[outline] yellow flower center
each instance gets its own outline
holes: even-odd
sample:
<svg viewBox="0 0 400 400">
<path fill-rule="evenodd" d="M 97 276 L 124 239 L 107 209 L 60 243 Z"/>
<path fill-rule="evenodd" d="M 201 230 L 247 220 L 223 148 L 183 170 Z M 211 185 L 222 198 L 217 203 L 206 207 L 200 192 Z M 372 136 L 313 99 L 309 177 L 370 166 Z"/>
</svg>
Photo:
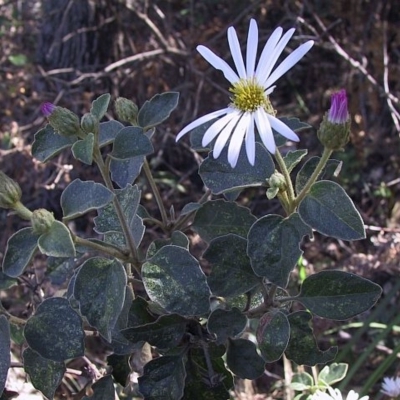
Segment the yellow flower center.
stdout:
<svg viewBox="0 0 400 400">
<path fill-rule="evenodd" d="M 264 87 L 259 84 L 255 79 L 241 79 L 232 85 L 233 86 L 228 90 L 233 94 L 231 98 L 232 106 L 244 112 L 255 112 L 259 107 L 263 107 L 266 112 L 272 115 L 276 115 L 276 111 L 273 108 L 269 98 L 269 96 L 265 95 L 265 91 Z"/>
</svg>

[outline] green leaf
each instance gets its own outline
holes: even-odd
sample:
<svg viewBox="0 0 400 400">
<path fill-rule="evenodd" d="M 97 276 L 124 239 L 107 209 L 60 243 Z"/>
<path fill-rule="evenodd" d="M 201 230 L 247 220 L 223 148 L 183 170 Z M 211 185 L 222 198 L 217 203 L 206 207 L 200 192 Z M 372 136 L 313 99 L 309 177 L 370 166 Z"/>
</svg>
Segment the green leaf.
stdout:
<svg viewBox="0 0 400 400">
<path fill-rule="evenodd" d="M 145 130 L 160 124 L 168 118 L 173 110 L 175 109 L 178 103 L 179 97 L 179 92 L 164 92 L 166 93 L 156 95 L 150 100 L 145 102 L 138 114 L 138 124 Z"/>
<path fill-rule="evenodd" d="M 342 320 L 350 318 L 363 312 L 371 308 L 380 297 L 382 290 L 380 286 L 364 278 L 358 276 L 354 274 L 335 270 L 323 271 L 312 275 L 305 279 L 301 288 L 300 293 L 296 299 L 308 308 L 313 313 L 322 317 L 337 320 Z"/>
<path fill-rule="evenodd" d="M 150 299 L 158 303 L 169 312 L 186 316 L 206 314 L 209 310 L 209 301 L 210 291 L 206 281 L 206 277 L 200 267 L 198 262 L 186 249 L 172 245 L 168 245 L 163 247 L 149 260 L 143 265 L 142 270 L 143 283 Z"/>
<path fill-rule="evenodd" d="M 146 256 L 147 260 L 152 257 L 163 247 L 167 245 L 173 245 L 181 247 L 189 251 L 189 240 L 187 236 L 183 233 L 179 231 L 174 231 L 169 239 L 157 239 L 152 242 L 148 248 Z"/>
<path fill-rule="evenodd" d="M 135 343 L 142 341 L 146 341 L 151 345 L 161 349 L 169 349 L 178 346 L 186 331 L 186 327 L 188 322 L 184 317 L 176 314 L 162 315 L 154 322 L 144 325 L 128 328 L 121 331 L 121 332 L 130 342 Z"/>
<path fill-rule="evenodd" d="M 276 215 L 271 214 L 261 218 L 251 227 L 248 236 L 248 245 L 247 252 L 250 258 L 252 268 L 258 276 L 266 277 L 271 282 L 282 287 L 286 287 L 290 274 L 302 253 L 303 253 L 299 246 L 302 240 L 305 235 L 312 237 L 312 231 L 301 219 L 297 213 L 294 213 L 286 218 Z"/>
<path fill-rule="evenodd" d="M 85 335 L 83 330 L 81 318 L 65 298 L 54 297 L 45 300 L 38 306 L 36 312 L 27 322 L 25 326 L 24 333 L 27 342 L 29 346 L 43 357 L 51 360 L 61 362 L 68 359 L 80 357 L 84 355 L 84 341 Z"/>
<path fill-rule="evenodd" d="M 75 142 L 72 146 L 71 150 L 75 159 L 76 159 L 88 165 L 91 165 L 93 161 L 94 136 L 93 133 L 89 133 L 83 140 L 79 140 Z"/>
<path fill-rule="evenodd" d="M 252 342 L 246 339 L 230 339 L 228 343 L 226 361 L 229 368 L 234 374 L 243 379 L 247 379 L 254 380 L 261 376 L 264 372 L 264 361 L 258 354 L 256 350 L 256 345 Z"/>
<path fill-rule="evenodd" d="M 38 240 L 38 246 L 40 251 L 44 254 L 48 256 L 59 257 L 72 257 L 76 255 L 75 248 L 69 229 L 60 221 L 54 221 L 50 229 L 47 233 L 41 235 Z"/>
<path fill-rule="evenodd" d="M 266 312 L 260 319 L 256 335 L 260 350 L 265 362 L 270 363 L 277 361 L 281 358 L 288 344 L 290 335 L 290 326 L 286 315 L 282 312 L 277 310 L 277 311 Z"/>
<path fill-rule="evenodd" d="M 32 145 L 32 156 L 42 162 L 46 162 L 58 154 L 64 149 L 72 146 L 72 144 L 79 138 L 75 136 L 64 137 L 56 133 L 52 127 L 48 124 L 42 129 L 37 132 L 34 137 L 34 141 Z"/>
<path fill-rule="evenodd" d="M 192 227 L 198 232 L 202 239 L 208 242 L 217 237 L 232 233 L 240 236 L 246 238 L 251 225 L 255 222 L 256 218 L 255 216 L 251 214 L 249 209 L 238 205 L 234 202 L 229 202 L 222 200 L 216 200 L 214 201 L 209 201 L 201 206 L 201 207 L 197 212 Z"/>
<path fill-rule="evenodd" d="M 110 120 L 112 121 L 103 122 L 99 124 L 99 146 L 102 147 L 112 143 L 120 130 L 124 128 L 123 124 L 115 120 Z"/>
<path fill-rule="evenodd" d="M 120 203 L 123 212 L 126 220 L 129 226 L 132 225 L 138 208 L 141 192 L 136 185 L 128 185 L 123 189 L 119 189 L 115 190 L 115 194 Z M 98 210 L 98 215 L 94 220 L 95 226 L 94 230 L 98 233 L 117 232 L 123 233 L 118 217 L 113 204 L 109 204 L 108 206 Z"/>
<path fill-rule="evenodd" d="M 314 156 L 307 160 L 298 173 L 296 177 L 295 188 L 298 195 L 300 192 L 306 184 L 319 163 L 320 157 Z M 321 180 L 323 179 L 328 180 L 337 175 L 337 171 L 341 164 L 338 160 L 329 159 L 326 164 L 319 176 L 318 179 Z"/>
<path fill-rule="evenodd" d="M 229 234 L 224 236 L 218 237 L 211 241 L 209 246 L 202 257 L 207 260 L 211 265 L 211 272 L 207 279 L 211 292 L 215 295 L 225 297 L 232 297 L 240 295 L 248 291 L 260 283 L 260 278 L 256 277 L 251 267 L 249 258 L 246 253 L 247 245 L 247 240 L 239 236 L 233 234 Z"/>
<path fill-rule="evenodd" d="M 296 391 L 302 391 L 309 390 L 313 385 L 314 387 L 314 381 L 313 377 L 309 374 L 305 372 L 300 372 L 302 373 L 294 373 L 290 384 L 290 388 Z"/>
<path fill-rule="evenodd" d="M 111 201 L 113 197 L 113 192 L 101 184 L 90 181 L 81 181 L 80 179 L 76 179 L 71 183 L 70 183 L 61 195 L 61 206 L 63 210 L 64 218 L 72 219 L 82 215 L 89 211 L 103 207 Z"/>
<path fill-rule="evenodd" d="M 139 390 L 146 400 L 177 400 L 182 399 L 184 388 L 186 374 L 182 357 L 174 356 L 164 356 L 152 360 L 145 365 L 143 376 L 139 377 Z"/>
<path fill-rule="evenodd" d="M 103 377 L 97 381 L 92 385 L 93 394 L 90 396 L 84 396 L 81 400 L 114 400 L 116 395 L 114 387 L 114 383 L 111 376 L 109 375 Z"/>
<path fill-rule="evenodd" d="M 233 308 L 232 310 L 217 309 L 211 313 L 208 319 L 207 326 L 208 331 L 213 334 L 217 336 L 216 344 L 221 344 L 225 342 L 229 337 L 233 338 L 241 334 L 244 330 L 246 328 L 247 320 L 246 316 L 237 308 Z"/>
<path fill-rule="evenodd" d="M 127 283 L 127 278 L 125 270 L 121 263 L 116 260 L 111 260 L 98 257 L 94 257 L 86 261 L 80 268 L 77 274 L 74 286 L 74 297 L 79 303 L 79 307 L 81 314 L 85 316 L 91 326 L 95 327 L 104 338 L 109 342 L 111 341 L 111 332 L 116 323 L 123 306 L 124 302 L 125 287 Z"/>
<path fill-rule="evenodd" d="M 187 375 L 185 385 L 184 399 L 209 400 L 217 400 L 230 399 L 229 390 L 233 389 L 233 378 L 231 373 L 226 369 L 224 361 L 222 358 L 225 352 L 225 346 L 220 346 L 216 347 L 212 342 L 207 343 L 207 350 L 209 357 L 207 361 L 205 359 L 203 348 L 192 348 L 188 355 L 188 360 L 185 366 Z M 212 376 L 208 373 L 207 362 L 210 361 L 213 372 Z"/>
<path fill-rule="evenodd" d="M 19 53 L 21 54 L 10 55 L 9 54 L 8 59 L 12 65 L 19 67 L 22 67 L 26 65 L 28 61 L 28 59 L 26 55 Z"/>
<path fill-rule="evenodd" d="M 287 169 L 290 174 L 292 171 L 300 162 L 308 152 L 307 150 L 296 150 L 294 151 L 288 151 L 284 158 L 284 161 Z"/>
<path fill-rule="evenodd" d="M 92 107 L 91 105 L 90 113 L 95 116 L 96 116 L 99 121 L 103 118 L 107 111 L 109 104 L 111 96 L 107 93 L 100 96 L 92 102 Z"/>
<path fill-rule="evenodd" d="M 337 347 L 330 347 L 328 350 L 324 351 L 319 350 L 312 330 L 309 324 L 312 318 L 310 313 L 305 311 L 298 311 L 287 316 L 290 324 L 290 339 L 285 354 L 289 359 L 300 365 L 313 366 L 317 364 L 324 364 L 334 359 L 337 353 Z"/>
<path fill-rule="evenodd" d="M 331 386 L 336 383 L 344 379 L 347 373 L 348 368 L 348 364 L 344 363 L 332 363 L 332 364 L 325 366 L 321 371 L 318 376 L 318 380 L 321 385 L 327 385 Z"/>
<path fill-rule="evenodd" d="M 121 188 L 125 188 L 128 184 L 132 184 L 140 174 L 142 167 L 144 163 L 144 156 L 138 156 L 122 160 L 112 159 L 110 165 L 111 179 Z"/>
<path fill-rule="evenodd" d="M 128 379 L 131 372 L 130 364 L 129 360 L 131 356 L 130 354 L 124 355 L 112 354 L 107 357 L 107 365 L 112 366 L 112 375 L 117 383 L 119 383 L 122 387 L 126 387 L 129 383 Z"/>
<path fill-rule="evenodd" d="M 7 319 L 4 315 L 0 315 L 0 361 L 1 359 L 0 366 L 0 394 L 3 392 L 7 378 L 7 376 L 11 361 L 10 354 L 11 349 L 10 348 L 10 328 L 9 323 Z"/>
<path fill-rule="evenodd" d="M 136 214 L 130 224 L 131 233 L 132 233 L 133 240 L 137 248 L 139 246 L 144 235 L 145 227 L 141 218 Z M 127 247 L 127 245 L 124 234 L 117 232 L 109 232 L 104 235 L 104 241 L 119 248 L 123 247 Z"/>
<path fill-rule="evenodd" d="M 181 211 L 180 216 L 186 215 L 193 212 L 197 210 L 201 207 L 201 204 L 193 202 L 190 202 L 183 207 Z"/>
<path fill-rule="evenodd" d="M 110 155 L 113 159 L 123 160 L 128 159 L 139 156 L 144 156 L 153 153 L 154 150 L 151 142 L 149 138 L 143 133 L 143 129 L 138 127 L 129 126 L 120 130 L 114 140 L 113 149 Z"/>
<path fill-rule="evenodd" d="M 121 331 L 127 327 L 129 322 L 130 311 L 136 301 L 141 298 L 134 299 L 134 295 L 132 290 L 130 286 L 125 286 L 125 294 L 124 303 L 121 312 L 120 312 L 116 323 L 111 331 L 111 341 L 110 345 L 116 355 L 127 355 L 132 353 L 136 349 L 142 346 L 142 343 L 138 343 L 132 344 L 122 335 Z"/>
<path fill-rule="evenodd" d="M 205 147 L 202 146 L 202 140 L 204 135 L 207 130 L 217 119 L 213 119 L 213 120 L 207 122 L 197 127 L 190 131 L 190 145 L 192 149 L 198 152 L 202 152 L 211 150 L 212 145 L 208 145 Z"/>
<path fill-rule="evenodd" d="M 218 158 L 214 159 L 211 154 L 203 161 L 199 169 L 199 173 L 205 185 L 215 194 L 219 194 L 225 191 L 241 188 L 265 185 L 266 181 L 274 171 L 274 163 L 268 151 L 258 143 L 256 146 L 256 161 L 255 166 L 250 165 L 243 147 L 239 157 L 238 162 L 235 168 L 231 167 L 227 159 L 227 146 Z"/>
<path fill-rule="evenodd" d="M 24 369 L 27 374 L 29 374 L 30 379 L 34 387 L 39 390 L 49 399 L 53 399 L 55 395 L 55 392 L 62 380 L 66 369 L 64 362 L 58 362 L 46 359 L 42 357 L 31 349 L 27 348 L 23 353 Z"/>
<path fill-rule="evenodd" d="M 329 181 L 320 181 L 313 184 L 310 191 L 300 204 L 299 209 L 299 213 L 304 222 L 322 234 L 344 240 L 356 240 L 365 238 L 364 224 L 359 213 L 356 209 L 352 201 L 341 186 L 336 183 Z"/>
<path fill-rule="evenodd" d="M 17 277 L 21 275 L 29 264 L 37 249 L 38 235 L 34 233 L 31 227 L 23 228 L 12 235 L 8 240 L 2 266 L 4 273 L 8 276 L 13 277 Z M 20 250 L 24 248 L 24 252 Z"/>
</svg>

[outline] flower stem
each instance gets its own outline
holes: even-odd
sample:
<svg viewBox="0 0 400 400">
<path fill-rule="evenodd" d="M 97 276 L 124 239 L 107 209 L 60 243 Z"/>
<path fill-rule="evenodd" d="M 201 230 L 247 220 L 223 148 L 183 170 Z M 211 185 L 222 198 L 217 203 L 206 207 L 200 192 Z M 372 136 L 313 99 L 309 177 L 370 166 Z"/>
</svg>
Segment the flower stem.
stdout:
<svg viewBox="0 0 400 400">
<path fill-rule="evenodd" d="M 331 155 L 333 151 L 325 147 L 322 155 L 314 171 L 310 177 L 306 184 L 295 199 L 294 200 L 294 207 L 297 207 L 304 198 L 308 193 L 311 187 L 315 182 L 325 166 Z"/>
<path fill-rule="evenodd" d="M 295 206 L 294 204 L 295 198 L 294 190 L 290 175 L 290 174 L 287 168 L 284 160 L 278 148 L 276 148 L 275 157 L 276 160 L 278 164 L 280 171 L 284 177 L 285 178 L 287 195 L 288 204 L 288 208 L 287 212 L 289 216 L 291 214 L 294 212 Z"/>
<path fill-rule="evenodd" d="M 128 225 L 123 211 L 120 203 L 116 195 L 113 199 L 114 208 L 116 212 L 128 246 L 133 260 L 133 264 L 137 272 L 140 273 L 140 263 L 138 254 L 134 240 L 132 234 Z M 94 148 L 94 160 L 98 166 L 103 179 L 108 189 L 114 192 L 114 188 L 111 180 L 109 176 L 109 172 L 108 168 L 104 162 L 102 156 L 98 147 Z"/>
<path fill-rule="evenodd" d="M 85 239 L 78 236 L 74 236 L 74 240 L 75 244 L 84 246 L 92 249 L 106 254 L 119 259 L 123 261 L 127 261 L 129 257 L 123 252 L 119 249 L 115 247 L 111 246 L 109 246 L 106 244 L 102 244 Z"/>
<path fill-rule="evenodd" d="M 143 168 L 147 179 L 149 183 L 161 214 L 162 221 L 164 225 L 164 228 L 167 229 L 169 224 L 167 215 L 161 196 L 157 186 L 155 182 L 148 162 L 146 158 L 144 160 Z"/>
</svg>

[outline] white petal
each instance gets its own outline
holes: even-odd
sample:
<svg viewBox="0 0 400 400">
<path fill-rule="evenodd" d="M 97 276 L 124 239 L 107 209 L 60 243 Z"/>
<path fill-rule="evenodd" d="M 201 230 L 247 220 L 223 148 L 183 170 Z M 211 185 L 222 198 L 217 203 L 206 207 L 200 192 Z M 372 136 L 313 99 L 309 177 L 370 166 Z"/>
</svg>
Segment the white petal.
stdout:
<svg viewBox="0 0 400 400">
<path fill-rule="evenodd" d="M 262 51 L 256 70 L 256 76 L 261 78 L 260 83 L 264 81 L 266 77 L 260 73 L 261 71 L 268 68 L 270 59 L 277 44 L 282 35 L 283 31 L 282 27 L 277 27 L 274 31 L 266 43 Z"/>
<path fill-rule="evenodd" d="M 199 45 L 201 46 L 197 46 L 197 51 L 216 69 L 222 71 L 226 79 L 232 84 L 239 80 L 238 76 L 228 64 L 222 59 L 205 46 Z"/>
<path fill-rule="evenodd" d="M 208 145 L 221 131 L 234 116 L 230 111 L 228 114 L 218 120 L 209 127 L 205 133 L 202 139 L 202 146 L 204 147 Z"/>
<path fill-rule="evenodd" d="M 253 19 L 251 19 L 249 29 L 247 41 L 246 64 L 246 68 L 247 78 L 250 78 L 254 76 L 255 68 L 255 64 L 257 52 L 258 44 L 258 29 L 256 21 Z"/>
<path fill-rule="evenodd" d="M 295 28 L 291 28 L 293 29 L 288 30 L 280 40 L 277 44 L 269 58 L 268 63 L 261 69 L 259 73 L 258 78 L 260 82 L 265 83 L 268 79 L 268 78 L 278 59 L 289 41 L 295 32 Z M 266 88 L 269 86 L 265 86 Z"/>
<path fill-rule="evenodd" d="M 297 142 L 299 141 L 299 138 L 296 133 L 280 120 L 272 115 L 268 114 L 268 119 L 273 129 L 283 136 L 290 140 Z"/>
<path fill-rule="evenodd" d="M 250 121 L 248 124 L 248 128 L 245 139 L 247 157 L 249 162 L 253 167 L 255 163 L 255 143 L 254 122 L 254 113 L 250 113 Z"/>
<path fill-rule="evenodd" d="M 285 58 L 282 62 L 277 68 L 269 77 L 265 82 L 264 87 L 267 88 L 274 83 L 283 75 L 289 70 L 310 50 L 314 43 L 314 41 L 310 40 L 300 46 Z"/>
<path fill-rule="evenodd" d="M 237 123 L 239 119 L 241 114 L 236 112 L 230 122 L 226 125 L 220 133 L 216 141 L 214 146 L 213 153 L 214 158 L 218 158 L 230 137 L 234 128 Z"/>
<path fill-rule="evenodd" d="M 230 27 L 227 32 L 228 42 L 235 66 L 240 78 L 242 79 L 246 78 L 246 73 L 240 46 L 236 32 L 234 28 Z"/>
<path fill-rule="evenodd" d="M 228 149 L 228 161 L 233 169 L 236 166 L 242 145 L 244 137 L 248 127 L 249 121 L 249 113 L 244 113 L 239 121 L 237 125 L 234 129 L 233 135 L 232 135 Z"/>
<path fill-rule="evenodd" d="M 211 113 L 205 115 L 192 122 L 179 132 L 176 138 L 176 141 L 180 140 L 182 136 L 183 136 L 190 131 L 199 126 L 205 123 L 222 115 L 226 114 L 229 109 L 230 108 L 226 108 L 224 109 L 218 110 Z"/>
<path fill-rule="evenodd" d="M 268 119 L 268 115 L 263 109 L 259 108 L 255 113 L 255 120 L 258 132 L 264 145 L 270 153 L 274 154 L 276 149 L 276 145 L 270 123 Z"/>
</svg>

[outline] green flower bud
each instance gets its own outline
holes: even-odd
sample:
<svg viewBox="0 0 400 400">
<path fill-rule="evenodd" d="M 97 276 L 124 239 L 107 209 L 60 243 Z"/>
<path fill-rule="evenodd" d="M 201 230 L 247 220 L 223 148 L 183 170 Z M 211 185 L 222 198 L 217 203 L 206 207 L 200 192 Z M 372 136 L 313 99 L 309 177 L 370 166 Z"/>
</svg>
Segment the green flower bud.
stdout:
<svg viewBox="0 0 400 400">
<path fill-rule="evenodd" d="M 340 150 L 348 143 L 350 135 L 350 119 L 348 111 L 346 91 L 342 90 L 332 95 L 331 107 L 324 117 L 317 134 L 320 141 L 325 147 L 331 150 Z"/>
<path fill-rule="evenodd" d="M 45 209 L 38 209 L 32 212 L 31 221 L 32 227 L 34 232 L 38 234 L 43 234 L 48 232 L 53 224 L 55 220 L 53 213 L 52 213 Z"/>
<path fill-rule="evenodd" d="M 93 133 L 97 134 L 99 130 L 99 122 L 97 118 L 97 117 L 90 113 L 87 113 L 82 116 L 81 121 L 81 126 L 82 130 L 86 133 Z"/>
<path fill-rule="evenodd" d="M 19 204 L 22 194 L 21 189 L 19 185 L 0 170 L 0 207 L 7 209 L 13 209 L 18 202 Z"/>
<path fill-rule="evenodd" d="M 115 100 L 115 110 L 119 120 L 130 122 L 133 125 L 137 125 L 138 106 L 135 103 L 128 99 L 121 97 L 120 97 Z"/>
<path fill-rule="evenodd" d="M 270 187 L 267 191 L 267 198 L 270 199 L 274 198 L 280 191 L 283 192 L 287 190 L 286 182 L 284 177 L 280 172 L 276 171 L 275 171 L 268 180 L 268 183 Z"/>
<path fill-rule="evenodd" d="M 82 131 L 80 126 L 79 119 L 77 115 L 71 111 L 65 108 L 56 106 L 50 103 L 44 103 L 41 108 L 42 112 L 57 133 L 63 136 L 78 136 Z"/>
</svg>

